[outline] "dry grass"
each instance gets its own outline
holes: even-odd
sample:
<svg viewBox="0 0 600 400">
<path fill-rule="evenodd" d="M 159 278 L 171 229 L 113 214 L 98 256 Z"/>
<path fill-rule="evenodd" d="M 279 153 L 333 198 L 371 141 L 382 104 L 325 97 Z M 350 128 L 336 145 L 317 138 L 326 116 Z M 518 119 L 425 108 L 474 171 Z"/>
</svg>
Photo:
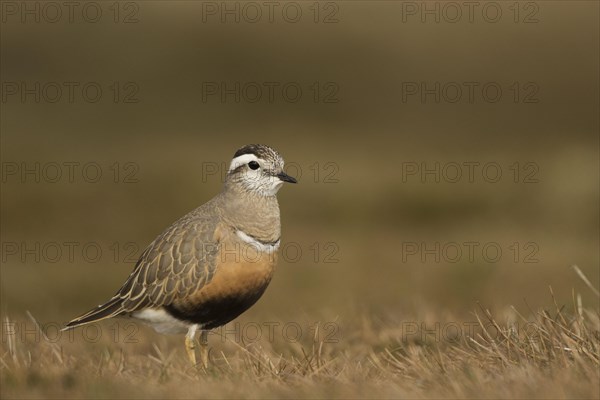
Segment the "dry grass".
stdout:
<svg viewBox="0 0 600 400">
<path fill-rule="evenodd" d="M 567 307 L 553 302 L 550 308 L 537 311 L 525 318 L 512 308 L 498 318 L 482 306 L 473 313 L 475 323 L 469 333 L 443 327 L 464 325 L 448 316 L 430 315 L 416 324 L 380 320 L 366 313 L 349 324 L 344 324 L 344 335 L 337 340 L 327 340 L 318 326 L 309 339 L 295 343 L 266 339 L 249 343 L 211 339 L 213 365 L 207 370 L 193 368 L 187 362 L 180 338 L 167 338 L 142 330 L 137 343 L 129 344 L 104 338 L 96 343 L 49 339 L 40 328 L 37 338 L 32 328 L 25 337 L 5 329 L 14 321 L 4 318 L 1 358 L 2 398 L 154 398 L 307 397 L 382 398 L 386 397 L 433 398 L 599 398 L 600 328 L 599 310 L 587 309 L 582 306 L 580 297 L 574 293 L 573 304 Z M 29 327 L 35 326 L 35 320 L 30 316 Z M 433 329 L 438 321 L 441 329 Z"/>
</svg>

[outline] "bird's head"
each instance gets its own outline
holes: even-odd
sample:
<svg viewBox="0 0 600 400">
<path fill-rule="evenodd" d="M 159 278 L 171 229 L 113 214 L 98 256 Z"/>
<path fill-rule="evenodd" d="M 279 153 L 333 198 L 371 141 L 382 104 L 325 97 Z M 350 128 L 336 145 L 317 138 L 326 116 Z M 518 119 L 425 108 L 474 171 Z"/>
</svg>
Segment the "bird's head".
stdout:
<svg viewBox="0 0 600 400">
<path fill-rule="evenodd" d="M 268 146 L 257 144 L 249 144 L 237 150 L 230 164 L 226 179 L 226 185 L 233 185 L 247 192 L 264 196 L 274 196 L 283 184 L 284 182 L 297 183 L 296 179 L 286 174 L 283 169 L 284 165 L 283 158 L 275 150 Z"/>
</svg>

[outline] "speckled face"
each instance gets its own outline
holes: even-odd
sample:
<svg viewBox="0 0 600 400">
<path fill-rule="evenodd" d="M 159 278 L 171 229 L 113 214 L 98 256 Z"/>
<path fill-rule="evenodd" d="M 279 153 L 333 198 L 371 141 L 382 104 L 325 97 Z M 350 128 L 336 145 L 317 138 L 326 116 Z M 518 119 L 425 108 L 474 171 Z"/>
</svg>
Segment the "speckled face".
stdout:
<svg viewBox="0 0 600 400">
<path fill-rule="evenodd" d="M 236 151 L 230 165 L 227 176 L 228 181 L 241 185 L 246 190 L 266 196 L 270 196 L 275 195 L 284 182 L 297 183 L 295 179 L 284 173 L 284 162 L 282 157 L 274 149 L 265 145 L 251 144 L 243 147 Z"/>
</svg>

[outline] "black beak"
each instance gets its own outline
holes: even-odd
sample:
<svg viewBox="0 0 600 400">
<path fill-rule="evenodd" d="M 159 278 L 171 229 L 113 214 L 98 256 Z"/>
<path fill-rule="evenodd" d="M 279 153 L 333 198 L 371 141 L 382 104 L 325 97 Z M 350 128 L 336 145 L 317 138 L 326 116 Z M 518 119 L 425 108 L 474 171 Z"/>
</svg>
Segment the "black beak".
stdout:
<svg viewBox="0 0 600 400">
<path fill-rule="evenodd" d="M 280 173 L 276 175 L 281 181 L 292 183 L 297 183 L 297 180 L 283 172 Z"/>
</svg>

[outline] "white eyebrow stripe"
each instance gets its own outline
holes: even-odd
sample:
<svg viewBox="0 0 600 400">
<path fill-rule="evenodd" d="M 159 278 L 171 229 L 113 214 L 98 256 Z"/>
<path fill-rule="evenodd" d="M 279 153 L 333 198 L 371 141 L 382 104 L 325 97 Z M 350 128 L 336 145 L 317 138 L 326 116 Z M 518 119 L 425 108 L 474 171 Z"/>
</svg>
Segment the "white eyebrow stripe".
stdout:
<svg viewBox="0 0 600 400">
<path fill-rule="evenodd" d="M 244 154 L 242 155 L 234 158 L 231 162 L 228 172 L 230 172 L 234 170 L 240 166 L 248 163 L 251 161 L 258 161 L 259 159 L 253 154 Z"/>
<path fill-rule="evenodd" d="M 250 245 L 256 249 L 256 250 L 268 253 L 271 253 L 278 250 L 280 243 L 280 238 L 272 244 L 268 243 L 263 243 L 252 237 L 240 230 L 236 230 L 236 235 L 244 242 Z"/>
</svg>

